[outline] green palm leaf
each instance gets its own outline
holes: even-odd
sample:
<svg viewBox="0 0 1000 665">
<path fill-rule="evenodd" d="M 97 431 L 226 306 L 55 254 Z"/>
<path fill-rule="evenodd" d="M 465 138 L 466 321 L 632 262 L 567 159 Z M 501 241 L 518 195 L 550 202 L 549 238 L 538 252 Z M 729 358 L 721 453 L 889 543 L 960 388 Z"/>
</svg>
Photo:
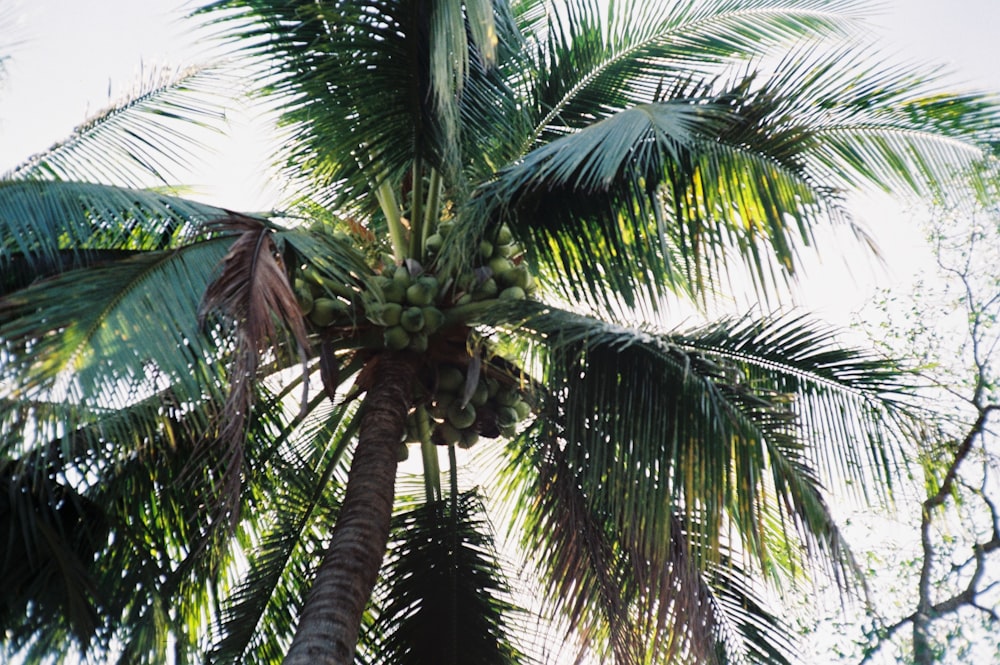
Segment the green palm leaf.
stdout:
<svg viewBox="0 0 1000 665">
<path fill-rule="evenodd" d="M 173 183 L 173 170 L 189 167 L 195 154 L 202 151 L 209 132 L 220 132 L 225 119 L 225 105 L 235 88 L 233 79 L 220 68 L 193 68 L 179 71 L 154 70 L 123 100 L 96 114 L 77 127 L 68 138 L 35 155 L 1 176 L 0 180 L 35 180 L 90 181 L 134 187 Z"/>
<path fill-rule="evenodd" d="M 181 395 L 200 395 L 205 385 L 214 385 L 218 375 L 204 362 L 217 354 L 208 338 L 201 334 L 194 313 L 218 262 L 225 253 L 227 241 L 220 239 L 199 242 L 174 251 L 148 252 L 117 262 L 62 274 L 15 292 L 0 304 L 0 334 L 6 355 L 2 376 L 17 388 L 15 395 L 23 399 L 58 389 L 63 399 L 114 408 L 156 392 L 165 385 L 182 385 Z"/>
<path fill-rule="evenodd" d="M 169 249 L 191 240 L 197 232 L 197 227 L 224 215 L 224 211 L 214 207 L 146 190 L 137 190 L 84 183 L 15 181 L 0 183 L 0 267 L 4 276 L 2 282 L 5 294 L 38 278 L 99 262 L 123 258 L 140 251 Z"/>
<path fill-rule="evenodd" d="M 379 636 L 372 653 L 374 663 L 517 663 L 523 660 L 507 633 L 508 616 L 514 609 L 506 598 L 507 588 L 498 564 L 489 527 L 482 515 L 483 507 L 475 492 L 468 492 L 449 499 L 417 506 L 396 516 L 390 543 L 390 553 L 382 571 L 383 587 L 376 590 L 378 620 L 372 628 Z"/>
<path fill-rule="evenodd" d="M 689 2 L 649 2 L 640 8 L 627 4 L 606 5 L 585 0 L 546 12 L 533 11 L 527 2 L 523 26 L 537 39 L 537 78 L 530 93 L 539 117 L 522 151 L 537 147 L 536 141 L 589 125 L 606 114 L 655 99 L 659 91 L 687 84 L 693 77 L 702 81 L 720 73 L 725 65 L 749 59 L 802 40 L 847 34 L 853 30 L 860 3 L 823 0 L 788 1 L 776 0 Z"/>
<path fill-rule="evenodd" d="M 574 468 L 567 452 L 547 443 L 544 423 L 509 450 L 514 466 L 504 476 L 508 494 L 513 495 L 523 531 L 523 544 L 551 591 L 542 604 L 563 612 L 580 647 L 579 659 L 586 653 L 603 661 L 626 662 L 681 662 L 704 663 L 751 662 L 786 664 L 795 651 L 793 634 L 763 604 L 756 589 L 756 571 L 739 565 L 739 554 L 711 544 L 700 526 L 690 530 L 691 516 L 671 515 L 669 508 L 661 507 L 672 525 L 663 544 L 664 558 L 651 561 L 634 540 L 636 528 L 619 524 L 609 512 L 598 507 L 586 488 L 582 469 Z"/>
<path fill-rule="evenodd" d="M 254 470 L 243 493 L 247 504 L 240 513 L 246 516 L 241 525 L 241 535 L 250 563 L 224 601 L 211 658 L 213 662 L 277 662 L 294 631 L 292 608 L 300 608 L 307 592 L 316 551 L 322 551 L 328 524 L 335 521 L 344 473 L 344 451 L 357 429 L 353 411 L 344 405 L 331 409 L 319 406 L 326 397 L 321 394 L 311 405 L 310 413 L 298 428 L 284 426 L 277 434 L 268 436 L 266 449 L 274 451 L 268 455 L 255 454 L 249 467 Z"/>
<path fill-rule="evenodd" d="M 787 527 L 773 528 L 791 518 L 808 538 L 850 576 L 856 572 L 821 495 L 817 467 L 837 481 L 874 485 L 885 482 L 894 469 L 892 462 L 908 413 L 900 401 L 905 383 L 889 363 L 831 345 L 831 335 L 795 319 L 719 324 L 694 333 L 659 333 L 609 324 L 545 307 L 534 316 L 519 317 L 518 334 L 532 336 L 538 348 L 548 397 L 542 417 L 550 423 L 548 435 L 561 444 L 595 506 L 622 528 L 635 524 L 638 549 L 650 560 L 659 562 L 666 556 L 660 548 L 670 530 L 670 515 L 677 510 L 694 516 L 714 544 L 727 522 L 738 529 L 743 546 L 764 570 L 775 574 L 788 566 Z M 839 451 L 856 447 L 869 453 L 866 458 L 845 458 Z"/>
<path fill-rule="evenodd" d="M 372 192 L 382 180 L 398 185 L 410 168 L 415 155 L 397 146 L 413 146 L 416 156 L 440 164 L 447 143 L 441 118 L 433 111 L 428 52 L 417 36 L 428 27 L 428 12 L 396 0 L 384 0 L 364 5 L 342 1 L 319 4 L 305 0 L 286 3 L 262 3 L 225 0 L 210 4 L 205 10 L 231 10 L 220 20 L 233 22 L 232 35 L 245 41 L 244 55 L 265 57 L 273 92 L 287 96 L 289 103 L 283 105 L 283 121 L 291 128 L 288 153 L 281 158 L 289 181 L 318 200 L 331 208 L 374 212 Z M 355 86 L 358 80 L 369 81 L 379 94 L 369 94 Z M 351 30 L 333 30 L 334 23 L 353 25 Z"/>
</svg>

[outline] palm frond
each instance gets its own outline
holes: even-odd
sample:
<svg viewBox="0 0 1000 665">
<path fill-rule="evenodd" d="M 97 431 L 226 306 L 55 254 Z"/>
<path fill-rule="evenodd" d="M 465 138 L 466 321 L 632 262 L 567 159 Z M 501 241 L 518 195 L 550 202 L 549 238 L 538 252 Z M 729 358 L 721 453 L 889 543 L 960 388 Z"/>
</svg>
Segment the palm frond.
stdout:
<svg viewBox="0 0 1000 665">
<path fill-rule="evenodd" d="M 2 465 L 29 492 L 20 492 L 19 504 L 42 492 L 48 502 L 61 495 L 57 532 L 46 530 L 47 512 L 37 510 L 17 515 L 23 528 L 3 533 L 12 554 L 27 553 L 19 563 L 28 594 L 26 614 L 1 617 L 13 645 L 58 644 L 65 654 L 73 647 L 96 654 L 114 650 L 130 652 L 131 662 L 162 662 L 166 632 L 172 632 L 180 645 L 199 638 L 184 628 L 192 610 L 201 612 L 211 571 L 224 557 L 224 550 L 199 550 L 195 546 L 209 526 L 203 506 L 213 493 L 211 476 L 179 482 L 179 474 L 199 439 L 212 436 L 202 406 L 190 401 L 183 409 L 171 410 L 161 396 L 101 416 L 92 414 L 88 423 L 40 445 L 37 435 L 45 429 L 11 430 L 3 440 Z M 61 547 L 59 571 L 55 570 L 33 534 L 49 534 L 44 542 Z M 22 599 L 20 591 L 7 597 L 14 609 Z M 71 594 L 77 587 L 88 592 L 80 599 Z M 91 617 L 89 624 L 81 624 L 81 610 Z M 169 606 L 173 620 L 163 612 Z"/>
<path fill-rule="evenodd" d="M 249 563 L 249 570 L 241 571 L 238 583 L 224 600 L 216 631 L 218 636 L 211 654 L 212 662 L 271 662 L 280 660 L 294 632 L 293 620 L 306 595 L 317 552 L 321 552 L 335 519 L 340 498 L 337 488 L 344 485 L 344 451 L 356 431 L 355 410 L 343 405 L 331 409 L 319 407 L 322 402 L 329 404 L 322 393 L 311 406 L 310 415 L 298 428 L 284 426 L 281 431 L 267 437 L 266 445 L 254 448 L 244 494 L 248 497 L 241 528 Z M 262 456 L 261 449 L 275 451 Z"/>
<path fill-rule="evenodd" d="M 382 0 L 364 5 L 343 1 L 320 4 L 306 0 L 276 4 L 223 0 L 207 6 L 203 12 L 214 12 L 245 57 L 265 59 L 267 92 L 282 95 L 282 121 L 290 128 L 287 154 L 282 159 L 290 184 L 323 196 L 322 203 L 333 209 L 352 210 L 367 215 L 375 212 L 373 190 L 384 181 L 396 189 L 410 169 L 415 154 L 433 164 L 441 164 L 447 143 L 439 116 L 434 112 L 426 35 L 430 7 L 397 0 Z M 361 91 L 356 84 L 365 80 L 368 91 Z M 397 149 L 402 145 L 412 146 L 413 151 Z M 342 25 L 351 25 L 349 30 L 338 29 Z"/>
<path fill-rule="evenodd" d="M 576 659 L 597 657 L 603 662 L 686 662 L 702 664 L 740 662 L 787 664 L 795 650 L 793 633 L 762 605 L 755 590 L 754 573 L 739 566 L 739 555 L 711 544 L 700 526 L 690 531 L 691 516 L 672 514 L 670 507 L 659 507 L 672 525 L 662 545 L 663 558 L 651 561 L 638 545 L 635 525 L 619 524 L 609 512 L 600 508 L 585 483 L 584 470 L 570 462 L 570 455 L 553 441 L 542 422 L 508 450 L 513 464 L 502 474 L 507 491 L 514 500 L 523 532 L 522 545 L 552 591 L 542 602 L 563 613 L 581 650 Z"/>
<path fill-rule="evenodd" d="M 372 629 L 379 637 L 373 646 L 372 655 L 375 663 L 519 663 L 522 658 L 508 634 L 505 616 L 515 609 L 506 598 L 507 587 L 498 565 L 489 526 L 482 515 L 484 508 L 474 491 L 436 502 L 420 505 L 395 517 L 389 555 L 382 572 L 383 586 L 376 591 L 378 619 Z"/>
<path fill-rule="evenodd" d="M 289 274 L 268 225 L 262 220 L 240 215 L 233 215 L 216 223 L 217 229 L 237 236 L 222 262 L 218 275 L 206 288 L 199 310 L 199 321 L 204 327 L 210 314 L 219 314 L 235 333 L 235 345 L 229 370 L 230 384 L 223 417 L 221 439 L 226 452 L 223 472 L 226 488 L 219 515 L 225 515 L 237 507 L 242 473 L 246 423 L 252 411 L 259 365 L 263 355 L 270 347 L 281 364 L 286 338 L 294 342 L 305 373 L 309 344 L 304 317 L 289 279 Z"/>
<path fill-rule="evenodd" d="M 685 84 L 655 91 L 663 99 L 608 112 L 605 117 L 536 148 L 477 190 L 465 216 L 471 226 L 505 221 L 530 240 L 536 257 L 575 299 L 586 299 L 596 306 L 613 290 L 632 307 L 640 298 L 655 299 L 669 289 L 700 292 L 718 280 L 735 258 L 747 266 L 758 287 L 778 284 L 796 271 L 799 249 L 814 242 L 815 226 L 846 218 L 843 202 L 844 192 L 865 183 L 901 193 L 927 194 L 957 182 L 972 165 L 986 157 L 997 126 L 997 105 L 981 95 L 936 95 L 927 80 L 906 75 L 907 69 L 865 69 L 846 55 L 833 59 L 809 49 L 791 54 L 770 77 L 744 73 L 720 84 Z M 961 108 L 964 126 L 955 125 L 952 108 Z"/>
<path fill-rule="evenodd" d="M 0 180 L 33 180 L 88 181 L 134 187 L 172 184 L 175 170 L 190 166 L 192 155 L 203 149 L 203 139 L 223 129 L 229 99 L 236 96 L 234 79 L 221 68 L 198 67 L 176 71 L 152 70 L 128 96 L 96 114 L 77 127 L 69 137 L 28 159 L 1 176 Z"/>
<path fill-rule="evenodd" d="M 122 405 L 176 382 L 190 386 L 185 394 L 198 395 L 206 376 L 205 359 L 214 356 L 209 339 L 201 334 L 195 315 L 203 293 L 227 247 L 226 239 L 212 239 L 188 245 L 175 251 L 146 252 L 118 262 L 63 273 L 13 293 L 0 302 L 0 334 L 6 356 L 2 372 L 20 400 L 58 389 L 66 400 L 80 402 L 85 397 L 92 405 Z"/>
<path fill-rule="evenodd" d="M 627 4 L 603 4 L 582 0 L 528 15 L 523 23 L 539 55 L 535 67 L 537 74 L 528 93 L 538 114 L 535 128 L 523 145 L 522 152 L 535 148 L 542 141 L 588 125 L 609 114 L 656 98 L 658 92 L 687 82 L 693 77 L 702 81 L 724 71 L 722 66 L 764 55 L 776 47 L 785 47 L 803 40 L 846 35 L 856 30 L 861 3 L 824 0 L 773 0 L 690 2 L 648 2 L 640 8 Z"/>
<path fill-rule="evenodd" d="M 892 473 L 909 414 L 903 401 L 906 380 L 890 363 L 860 352 L 833 347 L 831 334 L 795 318 L 722 323 L 693 333 L 661 333 L 610 324 L 540 306 L 536 315 L 517 318 L 516 335 L 531 335 L 538 347 L 547 395 L 542 417 L 547 420 L 596 507 L 620 526 L 636 525 L 637 548 L 651 561 L 661 561 L 673 511 L 695 516 L 709 541 L 717 544 L 726 524 L 736 529 L 742 545 L 764 571 L 779 576 L 791 556 L 789 518 L 801 536 L 814 544 L 821 560 L 827 558 L 850 579 L 857 573 L 823 498 L 816 468 L 824 470 L 832 483 L 883 485 Z M 866 451 L 866 457 L 845 457 L 843 450 L 856 448 Z"/>
<path fill-rule="evenodd" d="M 23 181 L 0 183 L 0 266 L 3 276 L 2 283 L 5 294 L 40 278 L 110 259 L 124 258 L 132 252 L 169 249 L 193 240 L 202 225 L 226 214 L 218 208 L 147 190 L 138 190 L 75 182 L 44 182 Z"/>
</svg>

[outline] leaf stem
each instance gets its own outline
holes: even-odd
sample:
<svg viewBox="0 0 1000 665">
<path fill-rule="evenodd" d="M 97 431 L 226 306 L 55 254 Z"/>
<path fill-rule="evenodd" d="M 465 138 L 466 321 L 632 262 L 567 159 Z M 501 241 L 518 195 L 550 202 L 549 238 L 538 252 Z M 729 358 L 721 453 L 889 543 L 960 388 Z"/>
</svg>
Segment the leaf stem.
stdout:
<svg viewBox="0 0 1000 665">
<path fill-rule="evenodd" d="M 417 406 L 416 414 L 421 444 L 421 450 L 426 498 L 427 503 L 441 500 L 440 471 L 437 448 L 431 441 L 431 432 L 430 421 L 425 405 Z"/>
<path fill-rule="evenodd" d="M 375 191 L 375 195 L 386 218 L 393 250 L 394 258 L 400 263 L 406 256 L 407 245 L 406 236 L 406 230 L 403 226 L 399 203 L 387 179 L 383 179 Z"/>
<path fill-rule="evenodd" d="M 418 260 L 422 259 L 423 249 L 423 244 L 422 240 L 424 236 L 422 229 L 424 225 L 423 214 L 423 168 L 422 159 L 419 153 L 414 157 L 412 168 L 412 181 L 410 215 L 409 256 Z"/>
</svg>

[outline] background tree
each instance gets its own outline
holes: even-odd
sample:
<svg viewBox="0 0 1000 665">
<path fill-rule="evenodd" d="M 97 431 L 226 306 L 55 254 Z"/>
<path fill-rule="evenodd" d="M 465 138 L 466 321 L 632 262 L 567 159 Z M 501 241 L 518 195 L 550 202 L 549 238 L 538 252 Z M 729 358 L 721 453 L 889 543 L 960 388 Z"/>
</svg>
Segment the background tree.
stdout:
<svg viewBox="0 0 1000 665">
<path fill-rule="evenodd" d="M 57 652 L 69 633 L 95 655 L 119 649 L 124 662 L 162 661 L 169 643 L 175 659 L 353 661 L 360 626 L 360 660 L 517 661 L 523 657 L 507 636 L 509 602 L 479 499 L 459 486 L 456 449 L 487 439 L 509 439 L 501 477 L 518 526 L 582 652 L 626 662 L 666 660 L 787 662 L 793 650 L 788 632 L 761 601 L 758 580 L 781 581 L 808 563 L 824 562 L 846 589 L 858 574 L 822 493 L 821 474 L 881 493 L 892 477 L 897 439 L 909 420 L 899 398 L 906 385 L 889 362 L 838 346 L 828 331 L 794 316 L 735 318 L 679 331 L 667 318 L 671 298 L 704 301 L 742 274 L 772 298 L 793 274 L 816 225 L 847 218 L 840 192 L 864 182 L 922 192 L 948 182 L 951 170 L 981 156 L 996 110 L 975 96 L 944 95 L 919 75 L 866 67 L 850 44 L 831 58 L 813 40 L 850 33 L 855 3 L 757 1 L 602 7 L 592 4 L 217 2 L 207 12 L 266 72 L 264 91 L 277 96 L 289 139 L 282 157 L 290 195 L 287 211 L 268 217 L 234 213 L 155 193 L 48 180 L 9 181 L 0 191 L 3 261 L 22 266 L 0 305 L 0 338 L 4 343 L 4 482 L 8 485 L 7 531 L 29 563 L 5 616 L 29 615 L 8 640 L 34 658 Z M 391 527 L 400 440 L 420 447 L 424 482 Z M 755 71 L 757 60 L 800 42 L 773 70 Z M 437 447 L 448 451 L 450 479 L 442 488 Z M 394 550 L 380 582 L 377 573 L 389 538 Z"/>
<path fill-rule="evenodd" d="M 878 311 L 865 312 L 870 334 L 888 349 L 907 349 L 925 380 L 924 395 L 937 403 L 941 416 L 912 443 L 909 482 L 900 485 L 898 513 L 878 518 L 875 526 L 862 515 L 851 515 L 858 529 L 870 530 L 871 546 L 861 553 L 875 593 L 868 620 L 847 618 L 843 630 L 855 633 L 856 645 L 841 654 L 843 662 L 875 662 L 950 663 L 988 661 L 996 657 L 998 568 L 997 457 L 995 430 L 995 362 L 998 285 L 990 267 L 997 250 L 998 229 L 995 203 L 976 208 L 941 203 L 930 210 L 930 261 L 936 261 L 936 270 L 923 269 L 910 295 L 887 291 Z"/>
</svg>

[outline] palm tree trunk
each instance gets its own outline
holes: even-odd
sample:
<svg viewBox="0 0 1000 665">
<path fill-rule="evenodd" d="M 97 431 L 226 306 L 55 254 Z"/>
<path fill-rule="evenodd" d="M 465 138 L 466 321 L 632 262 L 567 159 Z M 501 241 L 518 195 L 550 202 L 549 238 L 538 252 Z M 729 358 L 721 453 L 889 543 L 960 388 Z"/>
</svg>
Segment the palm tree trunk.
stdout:
<svg viewBox="0 0 1000 665">
<path fill-rule="evenodd" d="M 410 357 L 387 354 L 376 360 L 378 367 L 364 403 L 359 438 L 349 474 L 344 500 L 326 552 L 304 606 L 294 638 L 284 660 L 284 665 L 349 665 L 353 663 L 362 614 L 373 589 L 386 547 L 394 498 L 394 486 L 397 464 L 397 447 L 403 436 L 407 414 L 412 401 L 412 387 L 416 373 L 415 364 Z"/>
</svg>

